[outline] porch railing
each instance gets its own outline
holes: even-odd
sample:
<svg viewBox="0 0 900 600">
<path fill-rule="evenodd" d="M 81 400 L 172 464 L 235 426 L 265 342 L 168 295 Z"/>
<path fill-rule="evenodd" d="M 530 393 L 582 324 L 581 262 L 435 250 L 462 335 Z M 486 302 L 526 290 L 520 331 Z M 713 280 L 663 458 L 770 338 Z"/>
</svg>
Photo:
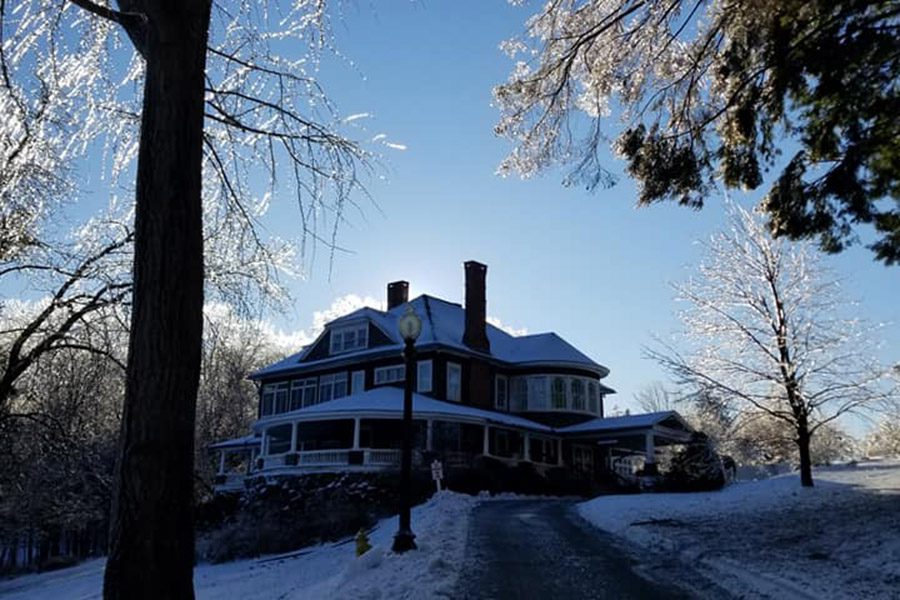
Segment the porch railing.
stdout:
<svg viewBox="0 0 900 600">
<path fill-rule="evenodd" d="M 300 451 L 294 455 L 286 454 L 261 457 L 263 470 L 298 467 L 317 468 L 323 467 L 356 466 L 386 467 L 399 466 L 401 457 L 401 451 L 396 449 L 338 449 L 332 450 Z"/>
<path fill-rule="evenodd" d="M 614 459 L 612 465 L 614 472 L 626 481 L 633 481 L 637 479 L 637 471 L 644 465 L 644 458 L 639 456 L 627 456 Z"/>
<path fill-rule="evenodd" d="M 366 464 L 382 466 L 390 466 L 399 465 L 401 460 L 401 451 L 394 449 L 377 449 L 373 450 L 366 450 L 364 463 Z"/>
<path fill-rule="evenodd" d="M 298 453 L 298 465 L 318 466 L 337 465 L 347 465 L 349 462 L 349 454 L 350 450 L 323 450 L 319 451 L 306 451 Z"/>
</svg>

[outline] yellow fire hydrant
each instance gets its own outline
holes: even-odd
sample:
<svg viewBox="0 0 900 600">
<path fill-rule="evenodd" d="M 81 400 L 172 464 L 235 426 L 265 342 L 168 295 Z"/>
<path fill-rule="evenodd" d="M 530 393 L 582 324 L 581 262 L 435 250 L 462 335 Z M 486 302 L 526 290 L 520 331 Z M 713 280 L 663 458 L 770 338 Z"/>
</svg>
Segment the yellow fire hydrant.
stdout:
<svg viewBox="0 0 900 600">
<path fill-rule="evenodd" d="M 358 533 L 355 540 L 356 544 L 356 557 L 360 556 L 364 554 L 371 549 L 368 536 L 364 528 L 361 528 Z"/>
</svg>

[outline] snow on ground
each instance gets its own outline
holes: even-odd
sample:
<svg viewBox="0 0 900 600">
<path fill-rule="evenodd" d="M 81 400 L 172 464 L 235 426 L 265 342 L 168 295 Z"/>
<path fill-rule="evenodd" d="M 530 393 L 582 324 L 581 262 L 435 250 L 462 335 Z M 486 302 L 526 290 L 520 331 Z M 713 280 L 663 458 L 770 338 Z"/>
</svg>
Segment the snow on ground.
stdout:
<svg viewBox="0 0 900 600">
<path fill-rule="evenodd" d="M 652 494 L 600 497 L 578 505 L 579 514 L 598 527 L 624 537 L 648 550 L 676 555 L 742 598 L 827 598 L 831 599 L 900 598 L 900 460 L 871 462 L 814 470 L 815 488 L 801 488 L 798 474 L 783 475 L 760 481 L 734 483 L 720 492 L 685 494 Z"/>
<path fill-rule="evenodd" d="M 419 550 L 397 555 L 389 551 L 399 523 L 396 517 L 382 520 L 369 535 L 373 549 L 357 559 L 353 540 L 307 548 L 299 553 L 213 565 L 201 563 L 194 571 L 196 597 L 200 600 L 213 599 L 269 600 L 274 598 L 306 600 L 341 598 L 375 599 L 386 598 L 417 599 L 450 597 L 458 576 L 458 566 L 462 563 L 470 512 L 480 499 L 450 492 L 442 492 L 412 510 L 412 526 Z M 101 598 L 104 559 L 87 562 L 73 568 L 47 573 L 28 575 L 0 581 L 0 597 L 6 600 L 85 600 Z"/>
</svg>

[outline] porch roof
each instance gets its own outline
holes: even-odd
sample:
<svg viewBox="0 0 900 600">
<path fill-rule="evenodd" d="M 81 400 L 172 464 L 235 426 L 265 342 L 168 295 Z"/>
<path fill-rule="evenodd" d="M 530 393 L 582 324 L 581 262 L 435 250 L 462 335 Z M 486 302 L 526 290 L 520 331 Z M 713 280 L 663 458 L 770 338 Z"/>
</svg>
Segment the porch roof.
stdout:
<svg viewBox="0 0 900 600">
<path fill-rule="evenodd" d="M 658 412 L 612 417 L 598 418 L 581 423 L 558 429 L 559 433 L 581 434 L 602 433 L 618 433 L 629 430 L 647 430 L 661 427 L 667 430 L 689 434 L 694 431 L 676 411 L 663 411 Z"/>
<path fill-rule="evenodd" d="M 299 420 L 315 420 L 331 416 L 338 417 L 373 416 L 388 415 L 401 417 L 403 410 L 403 390 L 392 386 L 385 386 L 292 411 L 283 413 L 262 419 L 258 425 Z M 445 417 L 472 421 L 473 420 L 509 426 L 539 432 L 553 433 L 552 428 L 530 420 L 510 414 L 486 410 L 458 403 L 438 400 L 414 393 L 413 398 L 413 416 Z"/>
<path fill-rule="evenodd" d="M 244 448 L 260 447 L 261 438 L 254 435 L 249 435 L 218 442 L 209 446 L 210 449 L 221 449 Z"/>
</svg>

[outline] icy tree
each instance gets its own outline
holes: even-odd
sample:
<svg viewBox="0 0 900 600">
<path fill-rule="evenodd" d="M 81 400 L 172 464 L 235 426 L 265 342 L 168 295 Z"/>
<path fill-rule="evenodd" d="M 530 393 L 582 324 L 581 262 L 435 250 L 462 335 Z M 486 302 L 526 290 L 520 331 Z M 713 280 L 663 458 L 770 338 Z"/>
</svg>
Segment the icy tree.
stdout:
<svg viewBox="0 0 900 600">
<path fill-rule="evenodd" d="M 258 395 L 255 385 L 246 378 L 248 374 L 276 360 L 282 355 L 264 324 L 254 320 L 243 318 L 226 304 L 216 303 L 206 305 L 204 312 L 205 317 L 202 365 L 197 404 L 196 469 L 201 482 L 208 485 L 216 473 L 209 459 L 209 444 L 246 434 L 257 415 Z"/>
<path fill-rule="evenodd" d="M 130 272 L 132 234 L 129 225 L 109 215 L 90 221 L 69 240 L 52 244 L 45 241 L 20 248 L 6 260 L 0 260 L 0 282 L 14 289 L 16 279 L 28 280 L 31 291 L 43 292 L 45 296 L 33 303 L 5 299 L 0 304 L 0 420 L 10 417 L 9 404 L 25 374 L 54 352 L 68 349 L 83 350 L 102 355 L 124 366 L 123 343 L 116 349 L 108 336 L 110 321 L 121 323 L 125 316 L 122 310 L 130 296 L 131 285 Z"/>
<path fill-rule="evenodd" d="M 871 246 L 877 258 L 890 265 L 900 261 L 900 121 L 895 117 L 900 96 L 900 14 L 895 3 L 858 0 L 548 0 L 528 22 L 525 35 L 501 46 L 518 61 L 509 79 L 493 91 L 502 115 L 495 132 L 514 140 L 516 148 L 500 166 L 500 173 L 518 172 L 526 177 L 556 163 L 575 165 L 569 182 L 584 182 L 590 189 L 613 180 L 601 159 L 609 139 L 640 186 L 640 205 L 668 199 L 693 207 L 701 207 L 714 178 L 736 188 L 758 188 L 766 170 L 776 165 L 787 138 L 795 149 L 765 197 L 770 229 L 795 238 L 817 236 L 823 250 L 836 252 L 855 240 L 852 229 L 862 223 L 872 224 L 878 237 Z M 621 114 L 621 123 L 607 117 Z"/>
<path fill-rule="evenodd" d="M 59 97 L 64 129 L 47 131 L 48 147 L 61 154 L 61 136 L 73 131 L 84 148 L 106 141 L 113 174 L 130 175 L 136 157 L 133 284 L 121 445 L 104 592 L 106 598 L 192 598 L 193 533 L 192 508 L 195 407 L 200 369 L 204 292 L 204 196 L 248 226 L 245 237 L 232 240 L 231 251 L 239 253 L 256 241 L 255 218 L 278 184 L 278 194 L 296 199 L 302 229 L 334 246 L 334 232 L 369 157 L 341 132 L 341 122 L 315 78 L 319 52 L 329 46 L 325 0 L 264 3 L 196 0 L 175 3 L 146 0 L 119 0 L 115 7 L 91 0 L 33 0 L 19 4 L 0 3 L 4 86 L 14 91 L 24 123 L 33 123 L 44 96 Z M 28 133 L 21 124 L 2 150 L 7 153 Z"/>
<path fill-rule="evenodd" d="M 871 347 L 870 330 L 855 319 L 845 318 L 849 306 L 841 302 L 837 281 L 828 276 L 807 244 L 795 244 L 772 238 L 759 218 L 734 205 L 730 220 L 731 228 L 713 236 L 705 245 L 705 253 L 696 277 L 675 287 L 680 299 L 690 305 L 681 315 L 685 335 L 679 349 L 669 346 L 649 351 L 648 355 L 670 371 L 682 384 L 711 391 L 739 417 L 758 412 L 789 425 L 798 451 L 802 486 L 813 486 L 810 447 L 812 437 L 845 414 L 870 408 L 887 397 L 882 382 L 886 372 L 865 350 Z"/>
<path fill-rule="evenodd" d="M 864 447 L 867 455 L 872 456 L 883 456 L 900 457 L 900 412 L 886 414 L 867 437 L 864 441 Z"/>
</svg>

